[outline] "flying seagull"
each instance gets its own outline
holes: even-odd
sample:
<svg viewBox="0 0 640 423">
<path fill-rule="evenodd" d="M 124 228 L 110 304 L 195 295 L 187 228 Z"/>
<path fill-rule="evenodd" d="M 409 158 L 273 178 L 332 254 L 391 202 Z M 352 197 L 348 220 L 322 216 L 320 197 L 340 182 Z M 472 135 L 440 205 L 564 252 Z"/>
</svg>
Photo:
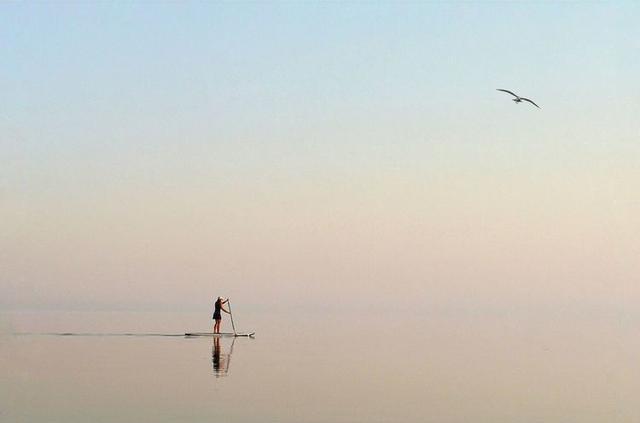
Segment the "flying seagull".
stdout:
<svg viewBox="0 0 640 423">
<path fill-rule="evenodd" d="M 514 96 L 516 98 L 512 100 L 517 103 L 518 103 L 522 101 L 526 101 L 532 104 L 538 108 L 540 108 L 538 105 L 531 100 L 527 98 L 521 97 L 510 91 L 503 89 L 496 89 L 499 91 L 505 92 L 510 94 Z"/>
</svg>

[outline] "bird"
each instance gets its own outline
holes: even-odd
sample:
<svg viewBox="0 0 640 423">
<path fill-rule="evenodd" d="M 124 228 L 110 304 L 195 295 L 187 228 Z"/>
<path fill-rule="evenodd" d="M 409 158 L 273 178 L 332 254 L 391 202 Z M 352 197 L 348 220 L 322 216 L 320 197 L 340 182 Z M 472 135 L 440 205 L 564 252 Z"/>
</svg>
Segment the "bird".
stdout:
<svg viewBox="0 0 640 423">
<path fill-rule="evenodd" d="M 516 98 L 512 100 L 517 103 L 524 101 L 528 102 L 532 104 L 538 108 L 540 108 L 536 103 L 531 100 L 527 98 L 521 97 L 512 92 L 508 90 L 502 89 L 496 89 L 499 91 L 505 92 L 510 94 L 514 96 Z"/>
</svg>

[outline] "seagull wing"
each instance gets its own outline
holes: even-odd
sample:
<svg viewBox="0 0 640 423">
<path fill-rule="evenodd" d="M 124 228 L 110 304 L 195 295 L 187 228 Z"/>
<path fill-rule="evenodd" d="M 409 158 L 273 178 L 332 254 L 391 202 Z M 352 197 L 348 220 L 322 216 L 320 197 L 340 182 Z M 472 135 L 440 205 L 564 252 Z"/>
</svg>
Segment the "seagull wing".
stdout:
<svg viewBox="0 0 640 423">
<path fill-rule="evenodd" d="M 496 90 L 508 93 L 512 95 L 517 98 L 521 98 L 519 96 L 512 92 L 508 90 L 502 89 L 496 89 Z"/>
<path fill-rule="evenodd" d="M 536 103 L 529 99 L 521 97 L 521 101 L 522 100 L 529 102 L 538 108 L 540 108 Z"/>
</svg>

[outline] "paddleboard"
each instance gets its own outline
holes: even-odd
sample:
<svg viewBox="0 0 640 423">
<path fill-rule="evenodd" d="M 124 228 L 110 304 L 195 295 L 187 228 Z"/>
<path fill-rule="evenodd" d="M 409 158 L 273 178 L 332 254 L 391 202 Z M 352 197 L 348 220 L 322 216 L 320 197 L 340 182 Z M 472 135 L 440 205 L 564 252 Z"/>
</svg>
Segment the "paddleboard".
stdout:
<svg viewBox="0 0 640 423">
<path fill-rule="evenodd" d="M 184 334 L 184 336 L 191 337 L 253 337 L 255 334 L 255 332 L 245 333 L 213 333 L 197 332 L 189 333 L 189 332 Z"/>
</svg>

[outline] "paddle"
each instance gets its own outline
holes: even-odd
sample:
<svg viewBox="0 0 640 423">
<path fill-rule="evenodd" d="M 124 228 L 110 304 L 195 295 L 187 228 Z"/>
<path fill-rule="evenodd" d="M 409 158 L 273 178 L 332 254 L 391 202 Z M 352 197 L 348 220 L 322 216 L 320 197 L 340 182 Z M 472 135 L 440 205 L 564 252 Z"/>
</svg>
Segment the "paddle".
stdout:
<svg viewBox="0 0 640 423">
<path fill-rule="evenodd" d="M 229 307 L 229 312 L 231 320 L 233 330 L 234 334 L 235 337 L 237 334 L 234 323 L 231 307 L 230 301 L 228 300 L 227 299 L 228 309 Z"/>
</svg>

